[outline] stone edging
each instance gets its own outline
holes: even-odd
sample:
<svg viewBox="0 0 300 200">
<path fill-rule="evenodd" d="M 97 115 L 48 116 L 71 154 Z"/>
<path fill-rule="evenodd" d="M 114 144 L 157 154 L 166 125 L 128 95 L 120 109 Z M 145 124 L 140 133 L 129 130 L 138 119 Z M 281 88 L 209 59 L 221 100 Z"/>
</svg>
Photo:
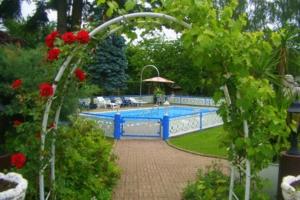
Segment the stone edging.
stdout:
<svg viewBox="0 0 300 200">
<path fill-rule="evenodd" d="M 201 153 L 196 152 L 184 149 L 183 149 L 172 144 L 169 141 L 165 141 L 166 144 L 171 147 L 178 150 L 188 153 L 196 155 L 201 156 L 212 158 L 216 158 L 225 160 L 229 160 L 224 157 L 219 156 L 215 155 L 213 155 Z"/>
</svg>

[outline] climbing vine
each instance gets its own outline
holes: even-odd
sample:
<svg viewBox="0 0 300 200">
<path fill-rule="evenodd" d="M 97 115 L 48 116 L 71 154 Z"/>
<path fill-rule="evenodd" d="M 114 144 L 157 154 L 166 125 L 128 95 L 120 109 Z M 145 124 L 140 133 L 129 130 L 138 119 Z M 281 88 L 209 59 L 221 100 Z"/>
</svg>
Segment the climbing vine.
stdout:
<svg viewBox="0 0 300 200">
<path fill-rule="evenodd" d="M 192 28 L 184 30 L 182 38 L 185 48 L 190 50 L 191 59 L 200 67 L 212 68 L 215 73 L 211 74 L 216 85 L 219 85 L 220 90 L 216 92 L 214 97 L 216 101 L 222 103 L 219 112 L 223 119 L 228 133 L 226 136 L 225 144 L 228 148 L 229 158 L 235 166 L 244 167 L 246 159 L 249 159 L 251 164 L 251 174 L 255 177 L 261 169 L 265 168 L 282 149 L 286 147 L 286 142 L 289 132 L 286 126 L 286 104 L 280 101 L 278 101 L 275 84 L 279 84 L 273 75 L 276 68 L 273 57 L 274 51 L 279 44 L 278 35 L 275 31 L 267 38 L 263 32 L 245 32 L 244 29 L 246 22 L 244 16 L 240 16 L 236 19 L 233 18 L 233 11 L 237 5 L 237 1 L 232 1 L 222 10 L 216 11 L 213 6 L 212 1 L 206 0 L 201 1 L 181 0 L 175 0 L 173 1 L 165 0 L 163 4 L 166 12 L 181 19 L 186 19 L 192 24 Z M 245 139 L 244 126 L 245 120 L 248 124 L 249 132 L 249 137 Z M 224 92 L 222 88 L 228 91 L 229 96 L 224 96 Z M 228 101 L 221 101 L 224 99 Z"/>
</svg>

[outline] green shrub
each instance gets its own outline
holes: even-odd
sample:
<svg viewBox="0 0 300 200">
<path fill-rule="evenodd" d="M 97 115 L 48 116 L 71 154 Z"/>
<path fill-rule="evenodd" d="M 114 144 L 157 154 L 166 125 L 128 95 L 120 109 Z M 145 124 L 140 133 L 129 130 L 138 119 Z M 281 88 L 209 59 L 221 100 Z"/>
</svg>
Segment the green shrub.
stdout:
<svg viewBox="0 0 300 200">
<path fill-rule="evenodd" d="M 183 195 L 183 199 L 186 200 L 223 200 L 228 198 L 229 190 L 229 177 L 223 174 L 221 170 L 218 166 L 214 164 L 211 169 L 208 169 L 205 173 L 201 170 L 198 171 L 198 173 L 196 181 L 192 183 L 187 184 L 189 185 L 184 189 Z"/>
<path fill-rule="evenodd" d="M 224 174 L 221 169 L 220 165 L 213 163 L 212 166 L 209 166 L 204 173 L 202 170 L 198 170 L 198 174 L 195 182 L 188 184 L 186 188 L 184 188 L 183 197 L 184 200 L 221 200 L 228 199 L 229 193 L 230 177 Z M 267 194 L 262 191 L 263 187 L 267 182 L 257 177 L 253 177 L 251 182 L 251 186 L 250 199 L 257 200 L 269 200 L 270 198 Z M 240 173 L 235 181 L 234 192 L 239 199 L 243 199 L 245 192 L 245 178 L 244 173 Z"/>
<path fill-rule="evenodd" d="M 40 137 L 42 117 L 45 107 L 46 99 L 39 96 L 39 84 L 43 82 L 47 82 L 51 83 L 55 74 L 56 68 L 53 63 L 46 62 L 45 55 L 46 49 L 42 47 L 35 49 L 28 49 L 18 48 L 14 46 L 0 46 L 0 103 L 5 106 L 4 112 L 0 112 L 0 127 L 2 131 L 0 131 L 0 154 L 7 153 L 22 152 L 27 158 L 25 166 L 21 169 L 11 168 L 10 171 L 15 171 L 23 175 L 28 181 L 28 187 L 26 199 L 38 199 L 38 174 L 40 166 Z M 117 171 L 113 161 L 107 159 L 106 154 L 103 150 L 110 152 L 111 146 L 107 146 L 102 138 L 99 143 L 101 147 L 101 157 L 93 160 L 101 160 L 100 170 L 105 170 L 100 173 L 112 173 L 111 178 L 110 175 L 97 175 L 104 179 L 101 182 L 104 188 L 109 188 L 113 185 L 115 177 L 113 170 Z M 74 137 L 74 142 L 70 141 L 70 147 L 62 141 L 61 136 L 68 135 L 68 129 L 71 133 L 72 128 L 65 127 L 62 134 L 58 134 L 58 140 L 57 148 L 65 156 L 69 155 L 70 159 L 61 160 L 60 155 L 57 155 L 57 164 L 58 170 L 61 170 L 60 164 L 69 165 L 65 161 L 71 163 L 73 158 L 70 154 L 70 149 L 74 148 L 75 142 L 87 144 L 87 141 L 95 138 L 88 134 L 81 137 Z M 77 99 L 79 95 L 87 95 L 94 92 L 94 88 L 87 84 L 76 89 L 72 87 L 64 93 L 66 106 L 63 107 L 63 114 L 66 116 L 76 111 Z M 44 153 L 45 161 L 50 159 L 50 154 L 52 131 L 48 132 Z M 23 82 L 21 87 L 16 90 L 12 89 L 11 84 L 15 79 L 21 79 Z M 54 120 L 54 114 L 53 110 L 58 106 L 58 100 L 52 104 L 54 109 L 50 112 L 48 127 Z M 102 189 L 102 197 L 110 195 L 110 190 Z M 24 122 L 17 126 L 14 126 L 14 120 L 18 120 Z M 70 180 L 63 181 L 59 178 L 57 182 L 72 183 Z M 45 176 L 48 177 L 49 167 L 45 172 Z M 78 84 L 75 79 L 72 79 L 73 85 Z M 68 187 L 69 191 L 73 192 L 74 187 Z M 90 125 L 91 130 L 95 130 L 95 126 Z M 57 178 L 60 177 L 60 171 L 57 171 Z M 48 180 L 45 178 L 45 185 L 48 186 Z M 95 147 L 91 142 L 91 147 Z M 87 159 L 84 155 L 82 159 Z M 101 138 L 104 137 L 100 132 Z M 71 138 L 66 137 L 69 141 Z M 63 172 L 61 177 L 64 178 Z M 73 107 L 69 106 L 73 103 Z M 63 147 L 65 151 L 62 151 Z"/>
<path fill-rule="evenodd" d="M 58 135 L 57 144 L 57 154 L 56 159 L 57 174 L 56 191 L 58 199 L 90 199 L 94 197 L 99 200 L 104 200 L 111 199 L 111 193 L 112 189 L 119 177 L 119 169 L 115 162 L 115 156 L 111 156 L 112 144 L 106 140 L 102 131 L 98 128 L 96 123 L 92 121 L 80 118 L 72 118 L 72 124 L 61 129 Z"/>
</svg>

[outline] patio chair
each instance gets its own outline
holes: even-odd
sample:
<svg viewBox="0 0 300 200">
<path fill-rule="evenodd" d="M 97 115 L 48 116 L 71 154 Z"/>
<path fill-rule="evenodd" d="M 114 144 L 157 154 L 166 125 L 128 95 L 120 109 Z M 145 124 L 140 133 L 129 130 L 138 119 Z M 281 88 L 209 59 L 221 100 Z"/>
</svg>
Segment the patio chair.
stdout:
<svg viewBox="0 0 300 200">
<path fill-rule="evenodd" d="M 122 102 L 121 98 L 120 97 L 116 97 L 115 99 L 115 103 L 121 106 Z"/>
<path fill-rule="evenodd" d="M 114 103 L 118 105 L 122 105 L 120 104 L 122 103 L 120 98 L 118 97 L 109 97 L 111 103 Z"/>
<path fill-rule="evenodd" d="M 116 103 L 114 103 L 108 98 L 105 99 L 106 103 L 106 107 L 107 106 L 113 109 L 120 107 L 121 106 Z"/>
<path fill-rule="evenodd" d="M 95 98 L 94 101 L 97 105 L 98 108 L 104 107 L 105 109 L 107 105 L 106 106 L 106 102 L 105 99 L 101 96 L 99 96 Z"/>
<path fill-rule="evenodd" d="M 129 100 L 130 100 L 132 105 L 139 106 L 141 106 L 143 104 L 148 103 L 143 101 L 137 100 L 133 97 L 130 97 Z"/>
<path fill-rule="evenodd" d="M 124 97 L 121 97 L 121 102 L 122 100 L 121 104 L 121 108 L 122 107 L 130 106 L 131 104 L 130 100 Z"/>
<path fill-rule="evenodd" d="M 88 109 L 89 107 L 89 105 L 91 101 L 89 98 L 85 98 L 83 99 L 79 99 L 79 106 L 85 109 Z"/>
</svg>

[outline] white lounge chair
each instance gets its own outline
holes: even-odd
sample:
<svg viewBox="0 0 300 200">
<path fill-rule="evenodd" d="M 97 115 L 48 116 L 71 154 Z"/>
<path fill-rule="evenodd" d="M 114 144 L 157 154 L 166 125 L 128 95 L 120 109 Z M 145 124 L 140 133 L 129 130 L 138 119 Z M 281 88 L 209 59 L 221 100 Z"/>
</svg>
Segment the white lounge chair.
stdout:
<svg viewBox="0 0 300 200">
<path fill-rule="evenodd" d="M 115 103 L 121 106 L 122 102 L 121 98 L 120 97 L 116 97 L 115 100 L 116 102 Z"/>
<path fill-rule="evenodd" d="M 148 103 L 143 101 L 137 100 L 133 97 L 130 97 L 129 99 L 132 105 L 139 106 L 143 105 L 141 104 L 145 104 Z"/>
<path fill-rule="evenodd" d="M 106 103 L 106 107 L 107 106 L 113 109 L 121 107 L 120 106 L 120 105 L 116 103 L 112 103 L 110 99 L 105 99 Z"/>
<path fill-rule="evenodd" d="M 91 102 L 90 98 L 86 98 L 82 99 L 79 99 L 79 102 L 80 106 L 84 107 L 85 108 L 89 108 L 90 102 Z"/>
<path fill-rule="evenodd" d="M 97 104 L 98 109 L 99 108 L 103 107 L 106 108 L 107 106 L 106 102 L 104 98 L 100 96 L 99 96 L 94 99 L 94 103 Z"/>
</svg>

